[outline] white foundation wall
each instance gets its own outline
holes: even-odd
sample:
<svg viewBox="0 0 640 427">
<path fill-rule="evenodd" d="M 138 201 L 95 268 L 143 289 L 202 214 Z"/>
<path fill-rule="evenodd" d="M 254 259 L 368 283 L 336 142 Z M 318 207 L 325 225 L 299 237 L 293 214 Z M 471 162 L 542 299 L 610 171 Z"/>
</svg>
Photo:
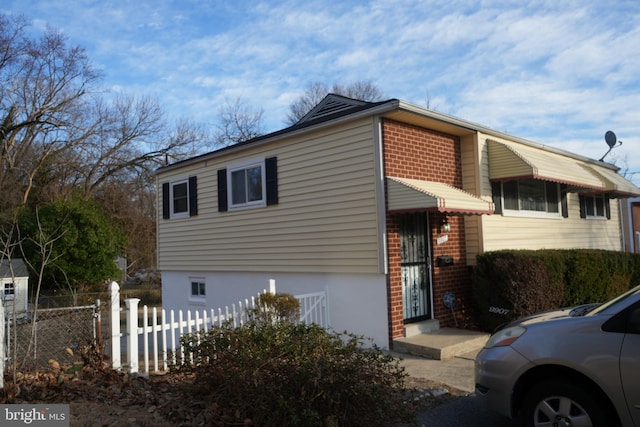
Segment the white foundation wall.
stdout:
<svg viewBox="0 0 640 427">
<path fill-rule="evenodd" d="M 235 273 L 171 272 L 163 271 L 162 276 L 162 295 L 163 307 L 166 311 L 215 309 L 227 306 L 254 296 L 268 288 L 270 279 L 275 280 L 277 292 L 295 295 L 327 291 L 328 318 L 331 329 L 337 332 L 348 332 L 371 339 L 378 347 L 389 348 L 388 324 L 386 277 L 382 275 L 339 275 L 280 273 Z M 207 294 L 202 298 L 191 298 L 191 284 L 193 280 L 205 282 Z"/>
</svg>

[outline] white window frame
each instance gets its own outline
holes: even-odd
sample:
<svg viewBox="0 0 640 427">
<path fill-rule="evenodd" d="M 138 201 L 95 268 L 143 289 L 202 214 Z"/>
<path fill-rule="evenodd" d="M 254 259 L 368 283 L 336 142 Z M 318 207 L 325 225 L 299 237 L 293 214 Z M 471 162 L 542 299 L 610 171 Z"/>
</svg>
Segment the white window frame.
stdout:
<svg viewBox="0 0 640 427">
<path fill-rule="evenodd" d="M 189 299 L 190 303 L 194 303 L 200 305 L 204 305 L 206 298 L 206 282 L 205 278 L 201 277 L 189 277 L 189 290 L 188 288 L 189 295 Z M 198 293 L 194 294 L 193 290 L 195 285 L 199 286 L 198 287 Z M 199 291 L 202 290 L 202 293 Z"/>
<path fill-rule="evenodd" d="M 518 192 L 518 201 L 519 209 L 511 209 L 506 207 L 505 200 L 504 182 L 501 182 L 501 195 L 502 215 L 504 216 L 533 218 L 556 219 L 562 219 L 561 190 L 560 185 L 556 182 L 557 190 L 557 212 L 529 210 L 520 208 L 522 201 L 520 198 L 520 192 Z M 549 202 L 546 190 L 546 181 L 539 181 L 544 185 L 545 191 L 545 203 L 548 209 Z M 515 180 L 519 183 L 524 180 Z"/>
<path fill-rule="evenodd" d="M 265 158 L 258 159 L 227 166 L 227 192 L 228 208 L 230 211 L 235 210 L 240 210 L 264 207 L 267 205 L 266 184 L 266 175 Z M 259 200 L 245 201 L 241 203 L 234 203 L 233 200 L 234 195 L 233 190 L 234 179 L 233 177 L 235 172 L 245 171 L 256 167 L 260 167 L 261 191 L 261 197 Z M 248 196 L 248 186 L 245 181 L 245 196 Z"/>
<path fill-rule="evenodd" d="M 16 289 L 16 285 L 15 282 L 11 281 L 9 282 L 2 282 L 2 300 L 6 301 L 11 300 L 15 300 Z M 7 285 L 11 285 L 11 286 L 8 290 Z M 12 291 L 8 294 L 7 291 Z"/>
<path fill-rule="evenodd" d="M 170 182 L 170 217 L 176 219 L 183 218 L 187 218 L 190 216 L 189 195 L 189 181 L 188 177 L 183 179 L 177 180 Z M 174 197 L 174 187 L 182 184 L 186 184 L 186 211 L 182 212 L 175 212 Z"/>
<path fill-rule="evenodd" d="M 584 215 L 585 213 L 585 219 L 592 220 L 607 220 L 607 212 L 605 194 L 595 194 L 593 195 L 581 195 L 580 197 L 585 198 L 585 207 L 584 205 L 585 210 Z M 601 199 L 602 203 L 602 215 L 598 215 L 597 212 L 596 198 Z M 589 215 L 587 211 L 586 201 L 589 200 L 592 202 L 591 206 L 593 209 L 594 215 Z"/>
</svg>

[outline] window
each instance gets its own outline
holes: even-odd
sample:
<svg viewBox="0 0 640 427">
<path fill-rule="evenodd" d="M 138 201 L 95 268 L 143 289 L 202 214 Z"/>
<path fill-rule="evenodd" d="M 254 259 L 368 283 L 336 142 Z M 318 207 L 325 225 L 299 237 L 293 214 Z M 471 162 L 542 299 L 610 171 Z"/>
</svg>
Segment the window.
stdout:
<svg viewBox="0 0 640 427">
<path fill-rule="evenodd" d="M 192 280 L 191 283 L 191 295 L 192 297 L 201 298 L 205 297 L 206 293 L 206 286 L 204 281 L 202 280 Z"/>
<path fill-rule="evenodd" d="M 592 219 L 610 219 L 610 208 L 609 199 L 604 194 L 599 194 L 597 195 L 580 195 L 580 214 L 581 218 Z"/>
<path fill-rule="evenodd" d="M 566 216 L 564 202 L 560 196 L 561 193 L 559 184 L 552 182 L 530 179 L 523 180 L 512 180 L 501 182 L 496 182 L 492 184 L 494 202 L 498 211 L 501 208 L 503 214 L 520 214 L 550 216 L 556 217 L 560 215 L 560 210 L 562 206 L 563 216 Z"/>
<path fill-rule="evenodd" d="M 232 165 L 225 169 L 218 170 L 218 211 L 225 211 L 264 207 L 278 203 L 277 161 L 274 157 Z"/>
<path fill-rule="evenodd" d="M 191 177 L 170 182 L 164 183 L 162 188 L 163 194 L 163 219 L 178 218 L 184 218 L 197 215 L 197 178 L 193 176 Z"/>
<path fill-rule="evenodd" d="M 263 163 L 233 168 L 228 170 L 228 190 L 231 194 L 230 209 L 242 208 L 252 206 L 265 206 L 265 201 L 264 172 Z"/>
<path fill-rule="evenodd" d="M 2 296 L 3 300 L 13 300 L 15 297 L 15 284 L 12 282 L 7 282 L 3 284 L 2 289 Z"/>
<path fill-rule="evenodd" d="M 172 208 L 171 213 L 174 216 L 184 215 L 188 215 L 188 182 L 187 180 L 179 182 L 171 183 L 171 204 Z"/>
</svg>

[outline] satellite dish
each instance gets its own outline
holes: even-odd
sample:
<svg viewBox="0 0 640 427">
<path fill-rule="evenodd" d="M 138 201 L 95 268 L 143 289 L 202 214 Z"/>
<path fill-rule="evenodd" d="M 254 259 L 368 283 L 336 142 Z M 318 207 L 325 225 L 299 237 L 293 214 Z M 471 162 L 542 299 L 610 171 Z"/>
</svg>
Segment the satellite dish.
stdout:
<svg viewBox="0 0 640 427">
<path fill-rule="evenodd" d="M 607 154 L 617 145 L 622 145 L 622 141 L 618 141 L 617 137 L 613 131 L 607 131 L 605 134 L 605 140 L 608 146 L 609 146 L 609 150 L 605 154 L 599 161 L 603 161 Z"/>
<path fill-rule="evenodd" d="M 617 142 L 617 137 L 615 133 L 612 131 L 607 131 L 605 134 L 605 140 L 609 147 L 612 148 L 615 146 L 618 141 Z"/>
</svg>

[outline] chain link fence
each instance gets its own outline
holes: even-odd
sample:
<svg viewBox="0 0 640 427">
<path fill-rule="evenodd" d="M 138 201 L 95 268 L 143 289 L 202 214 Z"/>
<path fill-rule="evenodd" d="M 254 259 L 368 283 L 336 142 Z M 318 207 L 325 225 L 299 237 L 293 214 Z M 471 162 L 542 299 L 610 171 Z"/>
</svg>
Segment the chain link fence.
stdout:
<svg viewBox="0 0 640 427">
<path fill-rule="evenodd" d="M 109 347 L 107 342 L 110 338 L 109 325 L 109 300 L 107 294 L 83 294 L 74 296 L 56 297 L 44 296 L 39 299 L 38 308 L 31 307 L 27 312 L 17 313 L 5 312 L 5 337 L 6 361 L 5 368 L 15 367 L 22 372 L 47 369 L 56 364 L 63 368 L 84 363 L 98 355 L 104 355 L 104 349 Z"/>
</svg>

